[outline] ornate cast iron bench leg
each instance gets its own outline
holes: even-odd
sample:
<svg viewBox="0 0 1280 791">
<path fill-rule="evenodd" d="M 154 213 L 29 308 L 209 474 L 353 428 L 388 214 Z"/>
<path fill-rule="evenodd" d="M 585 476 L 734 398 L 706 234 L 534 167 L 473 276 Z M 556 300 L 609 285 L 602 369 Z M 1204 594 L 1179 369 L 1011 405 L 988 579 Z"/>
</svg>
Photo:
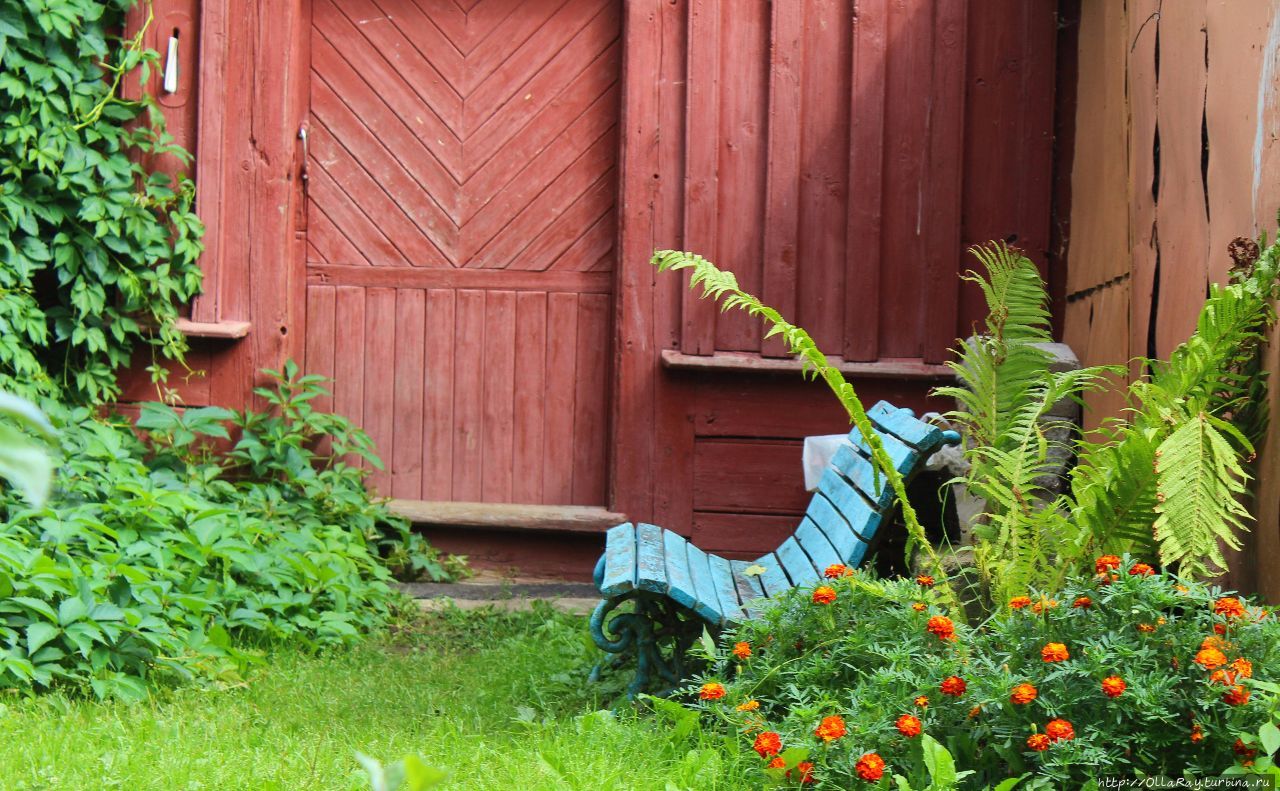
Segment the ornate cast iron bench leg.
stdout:
<svg viewBox="0 0 1280 791">
<path fill-rule="evenodd" d="M 669 694 L 689 674 L 685 662 L 685 653 L 701 633 L 702 624 L 691 611 L 681 612 L 681 608 L 663 597 L 634 591 L 627 594 L 602 600 L 592 613 L 589 626 L 593 641 L 604 651 L 618 655 L 623 662 L 631 654 L 635 654 L 637 670 L 627 689 L 628 698 L 633 698 L 656 681 L 664 682 L 659 695 Z M 617 607 L 628 601 L 634 602 L 634 611 L 612 614 Z M 592 672 L 592 679 L 598 678 L 599 665 Z"/>
</svg>

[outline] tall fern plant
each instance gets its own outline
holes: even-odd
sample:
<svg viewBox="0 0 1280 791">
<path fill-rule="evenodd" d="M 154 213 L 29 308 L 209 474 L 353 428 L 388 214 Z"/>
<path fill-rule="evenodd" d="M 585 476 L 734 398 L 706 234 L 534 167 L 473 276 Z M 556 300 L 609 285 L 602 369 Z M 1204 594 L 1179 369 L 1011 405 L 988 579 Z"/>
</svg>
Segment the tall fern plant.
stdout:
<svg viewBox="0 0 1280 791">
<path fill-rule="evenodd" d="M 836 395 L 871 452 L 873 462 L 896 495 L 908 533 L 907 554 L 918 551 L 937 580 L 946 580 L 947 576 L 939 555 L 928 539 L 906 494 L 904 479 L 890 459 L 879 436 L 875 431 L 855 390 L 829 361 L 805 330 L 789 322 L 776 310 L 764 304 L 756 297 L 742 290 L 732 272 L 720 270 L 711 262 L 696 254 L 671 250 L 658 250 L 650 260 L 660 271 L 692 269 L 689 288 L 703 287 L 703 297 L 718 301 L 722 310 L 739 309 L 764 320 L 767 327 L 765 338 L 781 336 L 791 353 L 798 356 L 805 374 L 821 378 Z M 951 606 L 958 603 L 949 586 L 944 585 L 940 592 Z"/>
<path fill-rule="evenodd" d="M 1242 502 L 1246 492 L 1247 467 L 1266 428 L 1265 375 L 1257 361 L 1266 331 L 1275 321 L 1273 302 L 1279 295 L 1280 243 L 1265 247 L 1253 263 L 1236 269 L 1227 285 L 1212 285 L 1192 335 L 1172 353 L 1168 362 L 1145 360 L 1150 376 L 1130 386 L 1130 420 L 1107 425 L 1100 442 L 1084 445 L 1072 482 L 1076 521 L 1094 528 L 1084 539 L 1101 549 L 1154 556 L 1189 576 L 1212 576 L 1227 570 L 1221 547 L 1239 548 L 1249 515 Z"/>
<path fill-rule="evenodd" d="M 1105 375 L 1119 370 L 1100 367 L 1054 372 L 1046 344 L 1052 341 L 1048 294 L 1036 266 L 1018 251 L 1001 243 L 971 248 L 986 273 L 967 272 L 963 278 L 980 286 L 989 310 L 983 331 L 960 346 L 958 361 L 949 363 L 961 384 L 936 389 L 934 394 L 954 399 L 958 407 L 947 416 L 965 435 L 968 472 L 959 480 L 986 505 L 973 526 L 973 559 L 982 595 L 999 602 L 1033 587 L 1052 588 L 1066 570 L 1058 557 L 1078 544 L 1079 527 L 1070 517 L 1071 499 L 1056 492 L 1056 476 L 1063 459 L 1073 454 L 1073 425 L 1051 414 L 1056 404 L 1100 386 Z"/>
</svg>

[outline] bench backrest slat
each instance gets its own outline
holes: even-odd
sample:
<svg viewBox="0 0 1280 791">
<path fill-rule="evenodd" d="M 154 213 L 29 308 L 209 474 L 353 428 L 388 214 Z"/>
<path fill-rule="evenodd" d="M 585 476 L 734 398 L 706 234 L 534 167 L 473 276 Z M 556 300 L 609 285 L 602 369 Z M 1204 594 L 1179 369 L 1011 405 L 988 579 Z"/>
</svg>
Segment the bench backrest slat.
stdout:
<svg viewBox="0 0 1280 791">
<path fill-rule="evenodd" d="M 741 560 L 730 561 L 730 566 L 740 602 L 747 618 L 755 618 L 760 614 L 759 601 L 766 595 L 760 579 L 759 575 L 748 575 L 746 571 L 750 564 Z"/>
<path fill-rule="evenodd" d="M 814 495 L 805 514 L 806 519 L 813 522 L 825 535 L 835 550 L 842 563 L 848 564 L 848 559 L 855 549 L 857 544 L 862 542 L 858 535 L 845 518 L 820 491 Z M 875 513 L 867 505 L 864 515 L 869 516 Z M 865 528 L 865 523 L 859 527 Z"/>
<path fill-rule="evenodd" d="M 766 570 L 759 577 L 762 586 L 768 596 L 773 596 L 792 588 L 791 581 L 783 568 L 780 558 L 774 553 L 769 553 L 753 562 Z"/>
<path fill-rule="evenodd" d="M 719 601 L 721 616 L 721 623 L 736 623 L 741 621 L 743 617 L 741 612 L 737 589 L 728 559 L 715 555 L 710 555 L 710 568 L 713 581 Z"/>
<path fill-rule="evenodd" d="M 942 430 L 935 426 L 915 418 L 909 410 L 895 408 L 886 402 L 880 401 L 867 414 L 880 429 L 891 433 L 905 443 L 917 449 L 934 450 L 942 441 Z"/>
</svg>

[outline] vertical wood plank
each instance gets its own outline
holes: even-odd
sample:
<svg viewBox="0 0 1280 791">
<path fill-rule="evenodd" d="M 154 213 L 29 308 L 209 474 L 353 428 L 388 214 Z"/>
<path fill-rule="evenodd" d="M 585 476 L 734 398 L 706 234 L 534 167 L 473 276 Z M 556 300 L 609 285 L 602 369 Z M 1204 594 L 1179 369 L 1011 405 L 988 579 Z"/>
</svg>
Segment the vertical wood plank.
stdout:
<svg viewBox="0 0 1280 791">
<path fill-rule="evenodd" d="M 396 291 L 389 288 L 373 288 L 366 291 L 364 366 L 364 428 L 374 443 L 377 453 L 384 465 L 384 470 L 372 470 L 369 480 L 378 493 L 388 497 L 391 493 L 391 467 L 394 457 L 395 420 L 393 391 L 396 336 Z"/>
<path fill-rule="evenodd" d="M 1159 193 L 1156 204 L 1160 269 L 1158 276 L 1159 305 L 1155 321 L 1156 354 L 1163 359 L 1191 333 L 1208 285 L 1208 243 L 1207 188 L 1202 170 L 1202 135 L 1207 77 L 1204 55 L 1207 44 L 1205 29 L 1205 0 L 1187 0 L 1164 8 L 1159 23 L 1161 52 L 1188 53 L 1183 57 L 1161 57 L 1158 68 L 1159 96 L 1157 115 L 1160 142 Z"/>
<path fill-rule="evenodd" d="M 488 291 L 485 295 L 485 325 L 483 393 L 483 431 L 482 494 L 485 502 L 510 502 L 512 494 L 514 407 L 513 403 L 514 385 L 516 300 L 514 291 Z"/>
<path fill-rule="evenodd" d="M 608 324 L 609 296 L 600 294 L 584 294 L 579 296 L 577 354 L 577 392 L 575 398 L 574 450 L 572 495 L 574 504 L 587 505 L 605 505 L 607 474 L 606 450 L 607 446 L 606 402 L 610 356 Z"/>
<path fill-rule="evenodd" d="M 547 294 L 543 292 L 522 292 L 516 296 L 515 361 L 516 365 L 512 493 L 513 503 L 543 503 L 542 477 L 544 436 L 547 345 Z"/>
<path fill-rule="evenodd" d="M 880 298 L 880 281 L 883 264 L 881 237 L 885 104 L 885 62 L 887 54 L 887 0 L 854 0 L 849 153 L 849 211 L 844 278 L 845 282 L 844 355 L 847 360 L 868 361 L 877 359 L 879 350 Z"/>
<path fill-rule="evenodd" d="M 1150 324 L 1157 259 L 1155 189 L 1157 185 L 1156 161 L 1156 113 L 1157 105 L 1156 54 L 1159 25 L 1158 9 L 1160 0 L 1130 0 L 1128 18 L 1132 20 L 1151 20 L 1140 33 L 1135 27 L 1128 37 L 1132 41 L 1126 62 L 1125 80 L 1128 111 L 1128 165 L 1129 194 L 1128 221 L 1130 232 L 1131 263 L 1129 344 L 1127 356 L 1132 359 L 1149 356 Z M 1140 365 L 1136 360 L 1130 363 L 1130 377 L 1140 376 Z"/>
<path fill-rule="evenodd" d="M 453 397 L 454 435 L 452 459 L 453 465 L 452 500 L 480 502 L 483 496 L 483 478 L 484 400 L 485 292 L 477 290 L 459 290 L 456 294 L 455 360 Z"/>
<path fill-rule="evenodd" d="M 231 170 L 226 151 L 226 91 L 228 87 L 227 59 L 229 52 L 228 0 L 206 0 L 200 7 L 200 22 L 198 108 L 198 127 L 195 177 L 199 187 L 196 198 L 196 212 L 206 224 L 205 249 L 201 257 L 201 267 L 205 277 L 202 293 L 192 303 L 192 319 L 203 322 L 217 321 L 219 316 L 219 294 L 222 278 L 223 199 L 224 183 Z"/>
<path fill-rule="evenodd" d="M 334 394 L 333 405 L 336 412 L 354 421 L 359 426 L 364 427 L 364 367 L 365 291 L 361 288 L 346 286 L 335 287 L 335 330 L 333 340 L 334 364 Z M 364 464 L 353 457 L 348 459 L 348 463 Z"/>
<path fill-rule="evenodd" d="M 927 274 L 924 286 L 927 321 L 922 354 L 926 362 L 939 363 L 949 358 L 952 344 L 956 337 L 959 292 L 958 263 L 961 252 L 960 199 L 962 184 L 967 0 L 936 0 L 933 38 L 932 94 L 929 121 L 926 227 Z"/>
<path fill-rule="evenodd" d="M 762 284 L 762 259 L 767 165 L 767 99 L 769 79 L 769 3 L 765 0 L 740 0 L 732 5 L 731 13 L 721 13 L 718 134 L 716 183 L 718 191 L 715 233 L 717 262 L 735 273 L 743 290 L 759 295 Z M 714 350 L 759 352 L 762 332 L 760 322 L 741 311 L 715 311 Z M 690 128 L 694 134 L 705 135 L 712 133 L 694 118 Z"/>
<path fill-rule="evenodd" d="M 391 466 L 392 474 L 392 493 L 396 498 L 420 499 L 422 494 L 424 414 L 424 343 L 425 293 L 419 289 L 399 289 L 396 293 L 395 317 L 396 329 L 394 384 L 394 424 L 395 440 Z"/>
<path fill-rule="evenodd" d="M 845 101 L 832 101 L 832 96 L 849 96 L 850 9 L 847 0 L 810 0 L 804 26 L 803 121 L 798 142 L 801 151 L 800 192 L 799 259 L 805 262 L 799 277 L 798 317 L 822 349 L 841 350 L 846 293 L 843 275 L 847 230 L 849 107 Z"/>
<path fill-rule="evenodd" d="M 720 96 L 720 45 L 721 25 L 719 0 L 689 0 L 688 74 L 688 88 L 686 133 L 685 214 L 684 242 L 687 247 L 718 263 L 719 247 L 717 243 L 719 182 L 718 175 Z M 682 351 L 692 354 L 711 354 L 714 350 L 716 315 L 714 305 L 687 288 L 682 296 Z"/>
<path fill-rule="evenodd" d="M 770 70 L 768 102 L 768 145 L 763 260 L 763 299 L 784 315 L 795 321 L 799 210 L 799 151 L 796 141 L 800 138 L 801 120 L 801 78 L 804 54 L 801 42 L 804 25 L 804 2 L 772 3 Z M 785 342 L 776 337 L 762 343 L 761 350 L 765 356 L 782 357 L 788 354 Z"/>
<path fill-rule="evenodd" d="M 573 500 L 572 464 L 566 462 L 573 459 L 575 443 L 574 421 L 577 375 L 578 325 L 579 295 L 568 293 L 551 293 L 548 298 L 548 336 L 543 455 L 543 501 L 548 504 L 571 504 Z"/>
<path fill-rule="evenodd" d="M 304 367 L 307 372 L 333 379 L 335 358 L 335 313 L 336 293 L 334 287 L 317 285 L 308 287 L 306 327 L 307 327 Z M 320 411 L 333 411 L 334 402 L 333 395 L 324 395 L 314 400 L 311 406 Z M 333 389 L 333 383 L 325 383 L 326 389 Z"/>
<path fill-rule="evenodd" d="M 453 449 L 454 445 L 453 404 L 455 366 L 455 292 L 451 289 L 432 289 L 427 292 L 425 314 L 424 370 L 425 384 L 423 450 L 424 454 L 422 492 L 425 500 L 450 500 L 453 496 Z"/>
</svg>

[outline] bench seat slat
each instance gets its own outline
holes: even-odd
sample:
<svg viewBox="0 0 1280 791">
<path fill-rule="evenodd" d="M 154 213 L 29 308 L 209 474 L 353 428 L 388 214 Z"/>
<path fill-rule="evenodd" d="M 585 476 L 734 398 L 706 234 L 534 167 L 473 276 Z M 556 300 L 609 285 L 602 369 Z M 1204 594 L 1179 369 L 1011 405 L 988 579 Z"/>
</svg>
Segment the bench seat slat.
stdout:
<svg viewBox="0 0 1280 791">
<path fill-rule="evenodd" d="M 882 400 L 869 411 L 869 416 L 877 427 L 883 431 L 891 433 L 906 443 L 923 452 L 932 452 L 942 441 L 942 429 L 915 418 L 907 410 L 895 408 Z"/>
<path fill-rule="evenodd" d="M 667 593 L 668 586 L 665 566 L 663 529 L 649 523 L 637 523 L 636 527 L 637 561 L 636 585 L 638 589 L 659 594 Z"/>
<path fill-rule="evenodd" d="M 750 564 L 745 561 L 735 560 L 730 561 L 730 566 L 740 602 L 747 618 L 757 618 L 761 612 L 758 601 L 766 595 L 758 575 L 749 575 L 745 573 Z"/>
<path fill-rule="evenodd" d="M 600 591 L 607 596 L 619 595 L 633 590 L 635 585 L 636 557 L 635 528 L 629 521 L 609 529 L 606 534 L 606 566 Z"/>
<path fill-rule="evenodd" d="M 693 608 L 702 618 L 714 624 L 720 624 L 722 615 L 719 609 L 719 597 L 712 578 L 709 559 L 706 553 L 693 544 L 688 542 L 687 549 L 689 571 L 695 587 L 696 597 Z"/>
<path fill-rule="evenodd" d="M 720 602 L 721 624 L 740 623 L 743 619 L 736 585 L 733 578 L 730 562 L 726 559 L 717 555 L 709 555 L 710 568 L 713 581 Z"/>
<path fill-rule="evenodd" d="M 810 559 L 815 569 L 822 573 L 830 565 L 844 562 L 842 557 L 834 548 L 821 529 L 805 516 L 795 534 L 798 541 Z"/>
<path fill-rule="evenodd" d="M 664 552 L 664 564 L 668 587 L 667 593 L 676 603 L 692 610 L 697 599 L 696 592 L 688 566 L 687 551 L 687 541 L 675 532 L 668 530 L 663 530 Z"/>
<path fill-rule="evenodd" d="M 830 542 L 841 562 L 847 565 L 850 557 L 860 539 L 841 513 L 821 493 L 815 493 L 805 513 L 805 517 L 816 525 L 824 534 Z"/>
<path fill-rule="evenodd" d="M 767 596 L 772 596 L 784 592 L 792 587 L 792 583 L 783 568 L 780 560 L 775 553 L 769 553 L 753 562 L 766 570 L 758 577 Z"/>
<path fill-rule="evenodd" d="M 783 542 L 776 553 L 793 585 L 799 587 L 819 580 L 820 573 L 816 570 L 794 536 L 791 536 Z"/>
<path fill-rule="evenodd" d="M 818 490 L 845 519 L 857 534 L 865 540 L 869 539 L 867 524 L 873 514 L 878 520 L 879 514 L 865 497 L 854 488 L 852 484 L 833 469 L 829 468 L 823 471 Z"/>
</svg>

